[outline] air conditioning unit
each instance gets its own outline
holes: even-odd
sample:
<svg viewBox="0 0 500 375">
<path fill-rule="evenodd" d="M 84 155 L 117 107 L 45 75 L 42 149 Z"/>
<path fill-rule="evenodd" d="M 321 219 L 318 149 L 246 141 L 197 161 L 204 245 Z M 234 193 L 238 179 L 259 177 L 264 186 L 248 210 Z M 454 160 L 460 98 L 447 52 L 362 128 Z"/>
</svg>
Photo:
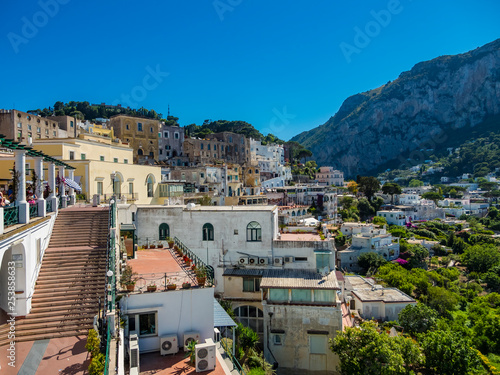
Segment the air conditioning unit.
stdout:
<svg viewBox="0 0 500 375">
<path fill-rule="evenodd" d="M 129 356 L 130 364 L 129 362 L 130 370 L 130 374 L 139 374 L 140 372 L 140 368 L 139 345 L 137 335 L 134 334 L 129 336 Z"/>
<path fill-rule="evenodd" d="M 258 261 L 259 265 L 267 265 L 268 263 L 268 258 L 260 258 L 260 256 Z"/>
<path fill-rule="evenodd" d="M 199 333 L 193 332 L 185 332 L 183 338 L 183 345 L 184 351 L 187 351 L 187 347 L 190 341 L 194 341 L 192 340 L 199 342 L 200 338 L 200 337 Z"/>
<path fill-rule="evenodd" d="M 259 258 L 257 257 L 249 257 L 248 259 L 248 263 L 251 265 L 257 265 L 259 260 Z"/>
<path fill-rule="evenodd" d="M 282 265 L 283 263 L 283 258 L 281 257 L 274 257 L 273 263 L 275 264 L 273 265 Z"/>
<path fill-rule="evenodd" d="M 196 345 L 196 362 L 195 364 L 196 368 L 196 372 L 202 372 L 212 370 L 214 370 L 216 365 L 216 346 L 210 338 L 206 343 Z"/>
<path fill-rule="evenodd" d="M 288 256 L 284 257 L 284 262 L 286 263 L 290 263 L 294 262 L 294 257 L 292 256 Z"/>
<path fill-rule="evenodd" d="M 178 343 L 177 335 L 172 335 L 168 336 L 165 336 L 160 338 L 160 349 L 161 355 L 174 354 L 178 353 L 179 350 Z"/>
<path fill-rule="evenodd" d="M 240 257 L 239 260 L 239 262 L 237 263 L 242 264 L 248 264 L 249 262 L 249 258 L 247 257 Z"/>
</svg>

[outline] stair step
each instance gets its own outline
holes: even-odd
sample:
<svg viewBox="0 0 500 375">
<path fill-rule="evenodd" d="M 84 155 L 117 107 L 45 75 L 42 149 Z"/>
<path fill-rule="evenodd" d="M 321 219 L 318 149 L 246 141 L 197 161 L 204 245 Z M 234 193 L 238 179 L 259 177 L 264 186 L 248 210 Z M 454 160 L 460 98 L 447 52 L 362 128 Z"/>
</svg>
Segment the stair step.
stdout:
<svg viewBox="0 0 500 375">
<path fill-rule="evenodd" d="M 93 302 L 89 303 L 76 304 L 72 309 L 68 306 L 58 307 L 53 306 L 43 307 L 33 307 L 30 314 L 49 314 L 53 315 L 54 312 L 60 312 L 60 313 L 77 311 L 81 312 L 92 311 L 97 311 L 98 307 L 98 303 Z"/>
<path fill-rule="evenodd" d="M 65 290 L 57 290 L 51 289 L 46 291 L 42 290 L 37 290 L 35 296 L 40 303 L 45 300 L 49 300 L 53 297 L 68 297 L 66 298 L 74 297 L 78 298 L 80 296 L 84 293 L 87 295 L 94 295 L 96 294 L 101 295 L 104 291 L 104 287 L 100 286 L 95 286 L 92 288 L 83 288 L 79 289 L 73 288 L 69 288 Z"/>
<path fill-rule="evenodd" d="M 61 298 L 57 297 L 52 300 L 45 302 L 46 301 L 40 302 L 35 302 L 35 299 L 32 303 L 32 307 L 38 307 L 42 308 L 47 307 L 51 307 L 66 308 L 70 306 L 78 306 L 83 303 L 84 304 L 94 304 L 98 307 L 99 296 L 97 295 L 91 298 L 80 298 L 79 300 L 69 301 L 68 302 L 68 298 Z"/>
</svg>

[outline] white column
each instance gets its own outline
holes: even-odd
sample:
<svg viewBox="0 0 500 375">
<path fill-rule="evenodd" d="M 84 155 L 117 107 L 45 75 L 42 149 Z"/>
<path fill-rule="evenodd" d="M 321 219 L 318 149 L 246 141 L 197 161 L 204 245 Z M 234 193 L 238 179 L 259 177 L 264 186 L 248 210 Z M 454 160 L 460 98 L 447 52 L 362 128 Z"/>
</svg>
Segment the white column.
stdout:
<svg viewBox="0 0 500 375">
<path fill-rule="evenodd" d="M 44 217 L 46 214 L 46 205 L 45 200 L 43 196 L 43 187 L 42 189 L 44 177 L 43 172 L 43 157 L 34 157 L 34 166 L 35 172 L 38 178 L 37 184 L 35 187 L 35 193 L 37 197 L 38 215 L 40 217 Z"/>
<path fill-rule="evenodd" d="M 55 164 L 52 162 L 50 162 L 48 168 L 48 185 L 51 191 L 49 196 L 47 200 L 51 201 L 52 207 L 52 212 L 57 212 L 58 210 L 58 199 L 56 195 L 56 178 L 55 180 L 56 175 Z"/>
<path fill-rule="evenodd" d="M 67 197 L 65 193 L 65 185 L 63 181 L 65 173 L 65 168 L 64 166 L 60 166 L 59 169 L 60 186 L 59 184 L 60 199 L 62 200 L 61 204 L 61 208 L 66 208 L 67 206 Z"/>
<path fill-rule="evenodd" d="M 70 200 L 69 204 L 73 206 L 76 202 L 76 195 L 74 189 L 70 187 L 69 190 L 69 194 Z M 74 169 L 69 169 L 68 172 L 68 178 L 72 180 L 74 180 Z"/>
<path fill-rule="evenodd" d="M 26 159 L 25 154 L 26 150 L 14 150 L 15 157 L 15 161 L 16 173 L 18 173 L 19 179 L 19 183 L 17 189 L 16 203 L 19 208 L 19 223 L 25 224 L 29 222 L 29 205 L 26 200 L 26 174 L 25 163 Z"/>
</svg>

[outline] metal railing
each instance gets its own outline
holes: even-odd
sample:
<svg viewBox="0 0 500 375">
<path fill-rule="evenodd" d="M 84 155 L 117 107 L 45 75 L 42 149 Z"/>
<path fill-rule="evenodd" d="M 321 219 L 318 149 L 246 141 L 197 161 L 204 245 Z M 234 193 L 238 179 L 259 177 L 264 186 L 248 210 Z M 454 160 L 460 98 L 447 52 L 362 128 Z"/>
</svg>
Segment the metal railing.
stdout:
<svg viewBox="0 0 500 375">
<path fill-rule="evenodd" d="M 106 272 L 112 271 L 112 276 L 107 276 L 107 280 L 105 290 L 105 303 L 107 308 L 105 309 L 108 313 L 114 311 L 116 300 L 116 261 L 115 257 L 116 253 L 115 244 L 115 234 L 113 228 L 117 229 L 116 226 L 116 199 L 110 199 L 108 223 L 108 235 L 107 258 L 107 268 Z M 104 375 L 109 375 L 110 360 L 111 326 L 107 322 L 106 317 L 102 320 L 106 322 L 106 343 Z"/>
<path fill-rule="evenodd" d="M 108 194 L 100 195 L 100 202 L 103 203 L 108 203 L 114 196 L 116 200 L 128 199 L 126 200 L 128 201 L 134 201 L 138 200 L 138 193 L 121 193 L 119 194 Z"/>
<path fill-rule="evenodd" d="M 38 204 L 34 203 L 36 204 L 30 204 L 29 207 L 29 216 L 30 218 L 37 217 L 38 215 Z"/>
<path fill-rule="evenodd" d="M 44 201 L 46 202 L 46 211 L 47 213 L 52 212 L 53 212 L 52 201 L 53 200 L 48 200 Z"/>
<path fill-rule="evenodd" d="M 11 207 L 4 207 L 4 227 L 6 227 L 20 223 L 19 222 L 19 208 L 18 206 L 15 206 Z"/>
<path fill-rule="evenodd" d="M 138 274 L 135 286 L 135 290 L 143 292 L 147 291 L 148 287 L 153 285 L 157 287 L 157 290 L 162 291 L 168 290 L 167 285 L 171 285 L 175 284 L 177 289 L 181 288 L 182 284 L 187 283 L 191 284 L 194 281 L 192 277 L 184 271 L 177 271 L 179 272 L 158 273 L 154 273 Z"/>
<path fill-rule="evenodd" d="M 206 271 L 206 286 L 213 286 L 214 280 L 214 270 L 212 266 L 206 264 L 195 254 L 176 237 L 174 237 L 174 242 L 177 247 L 181 250 L 182 254 L 187 256 L 196 267 L 196 268 L 200 269 L 204 268 Z"/>
<path fill-rule="evenodd" d="M 237 359 L 232 353 L 231 349 L 229 348 L 228 347 L 227 342 L 223 339 L 222 338 L 221 343 L 226 353 L 230 359 L 233 365 L 234 369 L 236 369 L 240 375 L 246 375 L 246 373 L 241 365 Z"/>
</svg>

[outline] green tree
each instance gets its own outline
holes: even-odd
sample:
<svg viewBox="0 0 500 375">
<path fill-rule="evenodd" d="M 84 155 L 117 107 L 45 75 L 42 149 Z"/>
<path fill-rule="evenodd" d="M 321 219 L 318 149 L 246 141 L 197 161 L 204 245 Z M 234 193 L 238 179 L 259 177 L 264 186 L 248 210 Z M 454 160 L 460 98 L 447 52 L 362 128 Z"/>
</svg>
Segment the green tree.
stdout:
<svg viewBox="0 0 500 375">
<path fill-rule="evenodd" d="M 330 349 L 339 356 L 340 362 L 340 373 L 343 375 L 392 375 L 405 374 L 409 373 L 412 368 L 419 367 L 423 359 L 419 346 L 410 338 L 400 336 L 396 337 L 391 337 L 385 331 L 379 334 L 375 322 L 362 322 L 360 328 L 348 327 L 343 332 L 339 332 L 336 337 L 330 340 Z"/>
<path fill-rule="evenodd" d="M 451 312 L 457 309 L 459 300 L 459 296 L 455 293 L 442 287 L 432 286 L 428 288 L 427 300 L 427 304 L 432 308 L 437 311 L 443 316 L 450 316 Z"/>
<path fill-rule="evenodd" d="M 363 270 L 365 274 L 371 269 L 376 269 L 388 262 L 385 258 L 377 253 L 373 252 L 362 253 L 358 258 L 358 264 Z"/>
<path fill-rule="evenodd" d="M 362 198 L 358 200 L 357 208 L 359 211 L 360 215 L 363 220 L 365 220 L 375 215 L 375 210 L 371 204 L 370 204 L 369 200 L 365 198 Z"/>
<path fill-rule="evenodd" d="M 358 187 L 359 189 L 368 199 L 370 201 L 375 193 L 380 190 L 380 182 L 376 177 L 370 176 L 359 177 Z"/>
<path fill-rule="evenodd" d="M 416 179 L 411 179 L 409 183 L 409 187 L 420 187 L 424 185 L 423 181 Z"/>
<path fill-rule="evenodd" d="M 382 225 L 387 224 L 387 222 L 386 218 L 379 216 L 375 216 L 373 219 L 373 224 L 378 225 Z"/>
<path fill-rule="evenodd" d="M 423 199 L 435 201 L 434 202 L 437 206 L 437 201 L 443 199 L 443 195 L 438 192 L 427 192 L 422 195 L 422 197 Z"/>
<path fill-rule="evenodd" d="M 382 192 L 387 195 L 390 195 L 391 197 L 391 204 L 395 203 L 394 202 L 394 195 L 401 194 L 402 192 L 401 186 L 396 183 L 386 182 L 382 187 Z"/>
<path fill-rule="evenodd" d="M 500 265 L 500 253 L 497 247 L 493 245 L 488 245 L 477 245 L 466 248 L 464 252 L 461 256 L 461 261 L 467 268 L 469 272 L 479 272 L 481 273 L 488 272 L 490 268 L 495 266 Z"/>
<path fill-rule="evenodd" d="M 354 198 L 349 196 L 345 196 L 340 199 L 339 203 L 342 207 L 344 209 L 348 210 L 353 206 L 354 202 Z"/>
<path fill-rule="evenodd" d="M 475 370 L 479 369 L 480 365 L 480 361 L 476 351 L 472 348 L 469 340 L 461 334 L 457 332 L 440 330 L 427 332 L 421 339 L 421 343 L 425 356 L 425 367 L 434 374 L 447 375 L 465 375 L 470 373 Z"/>
<path fill-rule="evenodd" d="M 404 329 L 404 331 L 414 336 L 419 333 L 424 333 L 432 329 L 436 326 L 438 318 L 438 312 L 422 303 L 419 303 L 415 305 L 409 304 L 399 313 L 398 318 L 400 324 Z"/>
</svg>

